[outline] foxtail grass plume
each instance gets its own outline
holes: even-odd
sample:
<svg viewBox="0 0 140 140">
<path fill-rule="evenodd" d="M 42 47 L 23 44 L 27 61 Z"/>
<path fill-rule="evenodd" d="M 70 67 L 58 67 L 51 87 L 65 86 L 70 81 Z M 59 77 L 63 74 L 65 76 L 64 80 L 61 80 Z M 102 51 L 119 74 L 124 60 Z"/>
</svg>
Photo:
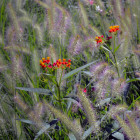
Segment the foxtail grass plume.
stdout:
<svg viewBox="0 0 140 140">
<path fill-rule="evenodd" d="M 109 116 L 113 118 L 116 118 L 117 115 L 120 114 L 124 113 L 124 111 L 127 111 L 128 107 L 128 106 L 124 104 L 123 105 L 119 104 L 121 105 L 113 106 L 111 107 L 108 113 L 108 117 Z"/>
<path fill-rule="evenodd" d="M 60 111 L 56 109 L 52 106 L 46 102 L 44 103 L 46 108 L 46 109 L 51 111 L 55 116 L 57 119 L 58 117 L 60 121 L 61 120 L 67 127 L 70 131 L 72 131 L 75 136 L 78 140 L 82 140 L 82 136 L 83 132 L 82 128 L 80 124 L 76 123 L 69 119 L 69 117 L 65 114 L 61 113 Z"/>
<path fill-rule="evenodd" d="M 100 75 L 107 66 L 108 68 L 108 64 L 105 62 L 101 62 L 103 63 L 99 63 L 90 67 L 90 71 L 92 75 L 95 79 L 97 78 L 98 80 L 99 76 L 99 73 Z"/>
<path fill-rule="evenodd" d="M 24 112 L 26 112 L 29 118 L 34 122 L 35 122 L 36 126 L 40 128 L 41 127 L 43 126 L 43 123 L 41 119 L 39 118 L 41 117 L 39 112 L 38 111 L 37 115 L 35 111 L 30 109 L 30 108 L 26 103 L 25 105 L 24 101 L 22 101 L 17 92 L 15 98 L 14 96 L 14 101 L 22 108 Z M 42 103 L 41 102 L 39 107 L 41 109 L 40 107 L 42 107 Z M 37 108 L 36 106 L 35 108 Z"/>
<path fill-rule="evenodd" d="M 115 78 L 112 82 L 112 92 L 113 96 L 120 96 L 121 94 L 121 92 L 122 94 L 127 86 L 126 81 L 124 79 L 120 78 L 116 79 Z"/>
<path fill-rule="evenodd" d="M 82 48 L 81 40 L 80 39 L 80 35 L 76 35 L 76 36 L 71 38 L 69 44 L 67 51 L 68 51 L 69 55 L 70 55 L 74 56 L 79 54 L 81 52 Z"/>
<path fill-rule="evenodd" d="M 78 89 L 78 90 L 77 94 L 84 109 L 84 111 L 85 111 L 90 125 L 94 127 L 95 129 L 94 128 L 95 133 L 97 130 L 98 132 L 100 128 L 97 124 L 96 112 L 95 111 L 91 104 L 91 101 L 87 98 L 85 94 L 82 90 L 79 85 L 77 85 Z"/>
</svg>

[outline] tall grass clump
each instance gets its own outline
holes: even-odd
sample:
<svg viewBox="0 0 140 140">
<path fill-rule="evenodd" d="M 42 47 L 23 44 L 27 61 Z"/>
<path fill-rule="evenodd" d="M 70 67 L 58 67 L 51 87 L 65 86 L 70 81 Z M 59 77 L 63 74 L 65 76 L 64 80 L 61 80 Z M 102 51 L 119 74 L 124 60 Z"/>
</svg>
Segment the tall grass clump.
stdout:
<svg viewBox="0 0 140 140">
<path fill-rule="evenodd" d="M 140 112 L 140 105 L 139 101 L 140 97 L 140 71 L 139 73 L 140 66 L 139 57 L 140 53 L 139 49 L 140 45 L 140 27 L 139 10 L 140 4 L 139 0 L 128 1 L 118 0 L 77 0 L 73 1 L 69 0 L 64 1 L 56 0 L 37 0 L 33 1 L 27 0 L 9 0 L 0 2 L 0 93 L 0 139 L 45 139 L 96 140 L 104 140 L 115 139 L 119 140 L 132 139 L 139 140 L 140 134 Z"/>
</svg>

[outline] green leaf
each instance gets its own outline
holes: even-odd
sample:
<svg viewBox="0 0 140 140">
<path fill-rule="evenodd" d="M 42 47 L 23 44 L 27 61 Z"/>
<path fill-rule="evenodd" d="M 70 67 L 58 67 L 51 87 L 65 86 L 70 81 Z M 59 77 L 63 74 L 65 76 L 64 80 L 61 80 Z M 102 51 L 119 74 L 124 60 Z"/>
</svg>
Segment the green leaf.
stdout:
<svg viewBox="0 0 140 140">
<path fill-rule="evenodd" d="M 50 128 L 50 124 L 45 124 L 42 129 L 38 132 L 34 139 L 35 140 L 48 129 Z"/>
<path fill-rule="evenodd" d="M 127 81 L 125 82 L 127 83 L 134 82 L 135 81 L 139 81 L 140 79 L 140 78 L 133 78 L 135 79 L 131 79 Z"/>
<path fill-rule="evenodd" d="M 92 73 L 89 71 L 81 71 L 88 76 L 92 76 Z"/>
<path fill-rule="evenodd" d="M 76 137 L 72 134 L 74 133 L 69 133 L 68 135 L 70 140 L 76 140 Z"/>
<path fill-rule="evenodd" d="M 115 53 L 119 48 L 121 45 L 122 44 L 119 45 L 115 48 L 114 53 L 115 55 Z"/>
<path fill-rule="evenodd" d="M 52 95 L 51 91 L 47 89 L 39 88 L 30 88 L 20 87 L 16 87 L 16 89 L 27 91 L 34 92 L 41 94 L 48 95 Z"/>
<path fill-rule="evenodd" d="M 15 119 L 25 123 L 31 124 L 35 124 L 35 122 L 29 120 L 21 119 Z"/>
<path fill-rule="evenodd" d="M 110 50 L 103 46 L 100 47 L 109 52 L 112 52 Z"/>
<path fill-rule="evenodd" d="M 37 134 L 34 139 L 35 140 L 42 134 L 47 130 L 47 131 L 51 128 L 57 123 L 56 119 L 55 119 L 50 122 L 54 122 L 52 124 L 48 123 L 45 123 L 45 124 L 42 128 Z"/>
<path fill-rule="evenodd" d="M 94 128 L 92 125 L 91 127 L 86 130 L 83 135 L 82 139 L 84 140 L 93 132 Z"/>
<path fill-rule="evenodd" d="M 92 62 L 85 65 L 74 70 L 73 70 L 70 72 L 66 74 L 65 75 L 62 79 L 63 80 L 64 80 L 75 74 L 85 68 L 89 66 L 98 61 L 99 60 Z"/>
</svg>

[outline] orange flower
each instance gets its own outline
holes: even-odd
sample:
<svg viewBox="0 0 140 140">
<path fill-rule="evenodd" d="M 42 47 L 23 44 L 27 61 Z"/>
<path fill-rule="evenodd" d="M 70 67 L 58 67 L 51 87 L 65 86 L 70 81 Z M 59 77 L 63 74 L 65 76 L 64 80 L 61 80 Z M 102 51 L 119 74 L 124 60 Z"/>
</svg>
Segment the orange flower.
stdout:
<svg viewBox="0 0 140 140">
<path fill-rule="evenodd" d="M 95 39 L 97 43 L 97 44 L 102 43 L 102 38 L 105 36 L 101 35 L 103 36 L 97 37 Z"/>
<path fill-rule="evenodd" d="M 110 28 L 109 32 L 112 33 L 113 32 L 117 32 L 119 30 L 119 26 L 117 25 L 113 26 L 108 27 Z"/>
<path fill-rule="evenodd" d="M 43 58 L 42 59 L 41 61 L 40 59 L 40 64 L 43 69 L 46 67 L 47 68 L 49 68 L 53 70 L 60 68 L 65 69 L 67 67 L 71 68 L 70 67 L 71 63 L 69 62 L 71 62 L 70 58 L 67 62 L 66 59 L 63 59 L 63 61 L 60 59 L 59 59 L 55 62 L 51 64 L 50 65 L 51 60 L 50 62 L 50 57 L 47 57 L 47 59 Z M 47 72 L 47 69 L 46 70 Z"/>
<path fill-rule="evenodd" d="M 47 57 L 47 60 L 50 60 L 50 57 Z"/>
</svg>

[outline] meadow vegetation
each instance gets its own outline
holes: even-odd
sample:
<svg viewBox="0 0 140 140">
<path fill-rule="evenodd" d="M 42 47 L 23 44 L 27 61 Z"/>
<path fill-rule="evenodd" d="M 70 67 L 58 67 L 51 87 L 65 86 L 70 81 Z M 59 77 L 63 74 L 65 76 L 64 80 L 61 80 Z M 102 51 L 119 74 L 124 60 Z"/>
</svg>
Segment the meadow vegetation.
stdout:
<svg viewBox="0 0 140 140">
<path fill-rule="evenodd" d="M 28 140 L 32 139 L 51 140 L 119 140 L 140 140 L 140 15 L 140 0 L 1 0 L 0 3 L 0 139 L 5 140 Z"/>
</svg>

